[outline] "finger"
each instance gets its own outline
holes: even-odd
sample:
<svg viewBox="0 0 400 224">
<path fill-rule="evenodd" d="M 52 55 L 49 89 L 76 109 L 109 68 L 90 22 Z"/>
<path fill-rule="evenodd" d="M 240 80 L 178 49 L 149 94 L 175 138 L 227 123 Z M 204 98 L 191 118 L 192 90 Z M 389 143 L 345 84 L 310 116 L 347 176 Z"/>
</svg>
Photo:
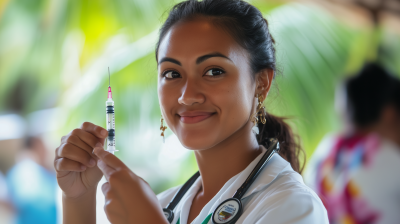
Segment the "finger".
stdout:
<svg viewBox="0 0 400 224">
<path fill-rule="evenodd" d="M 103 184 L 101 188 L 104 195 L 106 196 L 107 192 L 110 190 L 110 186 L 109 182 L 107 182 Z"/>
<path fill-rule="evenodd" d="M 97 165 L 102 172 L 107 181 L 109 181 L 110 176 L 115 172 L 116 172 L 116 170 L 106 164 L 104 161 L 100 160 L 97 163 Z"/>
<path fill-rule="evenodd" d="M 136 176 L 139 178 L 150 187 L 149 183 L 139 176 Z"/>
<path fill-rule="evenodd" d="M 96 145 L 98 146 L 102 146 L 102 145 L 98 139 L 98 138 L 91 134 L 80 129 L 76 129 L 72 131 L 68 137 L 63 139 L 61 143 L 69 143 L 74 145 L 82 149 L 88 153 L 91 157 L 93 155 L 92 153 L 93 149 Z"/>
<path fill-rule="evenodd" d="M 87 152 L 76 146 L 68 143 L 69 144 L 63 144 L 58 148 L 56 150 L 56 157 L 59 158 L 67 158 L 74 161 L 81 163 L 83 165 L 90 167 L 94 167 L 96 164 L 96 160 L 90 156 Z"/>
<path fill-rule="evenodd" d="M 69 171 L 80 172 L 86 170 L 86 166 L 85 166 L 78 162 L 65 158 L 59 158 L 54 161 L 54 166 L 56 171 L 59 172 Z"/>
<path fill-rule="evenodd" d="M 104 142 L 105 138 L 99 138 L 93 134 L 85 130 L 78 128 L 73 130 L 67 135 L 62 137 L 61 142 L 62 143 L 66 143 L 68 142 L 70 137 L 72 136 L 76 136 L 78 137 L 89 146 L 93 148 L 92 149 L 99 143 L 101 143 L 101 145 L 104 145 Z"/>
<path fill-rule="evenodd" d="M 121 224 L 122 223 L 127 223 L 126 212 L 126 210 L 119 201 L 115 199 L 109 199 L 108 201 L 106 196 L 106 201 L 104 205 L 104 210 L 108 219 L 110 222 L 111 223 Z"/>
<path fill-rule="evenodd" d="M 73 134 L 78 136 L 79 138 L 93 149 L 98 143 L 101 143 L 103 146 L 104 142 L 101 138 L 99 138 L 91 133 L 81 129 L 75 129 L 76 131 L 76 133 L 73 133 Z"/>
<path fill-rule="evenodd" d="M 81 127 L 81 129 L 88 132 L 92 134 L 98 138 L 100 139 L 104 139 L 106 138 L 108 134 L 107 130 L 99 126 L 93 124 L 89 122 L 84 122 Z"/>
<path fill-rule="evenodd" d="M 106 151 L 101 147 L 95 147 L 93 151 L 94 154 L 105 163 L 109 166 L 116 170 L 121 170 L 119 169 L 127 168 L 125 164 L 119 159 L 114 155 Z"/>
</svg>

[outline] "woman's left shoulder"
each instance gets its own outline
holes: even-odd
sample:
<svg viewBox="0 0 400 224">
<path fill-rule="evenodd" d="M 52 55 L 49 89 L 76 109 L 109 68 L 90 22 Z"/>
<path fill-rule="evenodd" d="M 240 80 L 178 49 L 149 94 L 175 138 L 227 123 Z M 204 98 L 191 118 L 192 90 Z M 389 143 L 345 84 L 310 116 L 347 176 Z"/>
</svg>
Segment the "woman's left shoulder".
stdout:
<svg viewBox="0 0 400 224">
<path fill-rule="evenodd" d="M 244 210 L 247 211 L 246 217 L 249 217 L 250 221 L 245 219 L 243 223 L 263 223 L 269 220 L 274 220 L 274 223 L 292 223 L 296 224 L 309 223 L 329 224 L 326 210 L 320 199 L 314 191 L 304 184 L 303 180 L 300 174 L 292 170 L 282 172 L 268 185 L 255 194 L 250 195 L 243 199 L 244 205 Z"/>
<path fill-rule="evenodd" d="M 271 183 L 269 190 L 261 193 L 272 195 L 279 195 L 283 194 L 288 201 L 292 197 L 296 197 L 300 195 L 298 194 L 303 194 L 308 196 L 321 202 L 317 194 L 309 187 L 305 184 L 301 175 L 295 171 L 291 170 L 289 171 L 285 171 L 279 174 L 275 180 Z"/>
</svg>

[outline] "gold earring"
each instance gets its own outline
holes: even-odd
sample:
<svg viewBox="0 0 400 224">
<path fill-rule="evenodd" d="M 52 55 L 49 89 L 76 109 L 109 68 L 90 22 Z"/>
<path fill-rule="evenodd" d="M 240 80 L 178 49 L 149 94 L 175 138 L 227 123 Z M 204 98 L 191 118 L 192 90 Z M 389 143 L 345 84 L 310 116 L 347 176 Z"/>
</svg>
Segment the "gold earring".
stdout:
<svg viewBox="0 0 400 224">
<path fill-rule="evenodd" d="M 261 123 L 265 124 L 266 123 L 265 112 L 265 106 L 263 104 L 263 100 L 261 95 L 257 94 L 258 102 L 257 108 L 255 112 L 252 116 L 252 121 L 254 124 L 255 127 L 261 120 Z M 259 118 L 260 116 L 260 120 Z"/>
<path fill-rule="evenodd" d="M 160 128 L 161 132 L 161 136 L 163 137 L 163 143 L 165 143 L 165 139 L 164 132 L 166 128 L 167 130 L 167 126 L 163 126 L 163 120 L 164 122 L 162 115 L 161 116 L 161 124 Z"/>
<path fill-rule="evenodd" d="M 256 126 L 258 122 L 257 111 L 251 115 L 251 121 L 253 124 L 253 126 Z"/>
<path fill-rule="evenodd" d="M 263 99 L 261 95 L 258 95 L 258 109 L 257 107 L 258 114 L 260 118 L 261 123 L 264 124 L 266 123 L 265 111 L 265 107 L 263 103 Z"/>
</svg>

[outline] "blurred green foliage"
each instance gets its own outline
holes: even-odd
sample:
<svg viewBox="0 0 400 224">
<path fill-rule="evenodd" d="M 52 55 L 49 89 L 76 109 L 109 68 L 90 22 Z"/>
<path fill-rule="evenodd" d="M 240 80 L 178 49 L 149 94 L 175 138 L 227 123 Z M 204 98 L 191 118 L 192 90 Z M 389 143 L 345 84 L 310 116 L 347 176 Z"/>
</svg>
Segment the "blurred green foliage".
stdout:
<svg viewBox="0 0 400 224">
<path fill-rule="evenodd" d="M 157 192 L 182 182 L 194 173 L 197 168 L 193 155 L 189 154 L 179 161 L 174 173 L 163 172 L 159 161 L 166 159 L 161 156 L 162 141 L 159 135 L 159 125 L 160 114 L 157 93 L 157 67 L 154 54 L 157 30 L 165 19 L 168 11 L 176 2 L 171 0 L 138 0 L 126 1 L 84 0 L 78 1 L 56 0 L 16 0 L 2 3 L 6 7 L 0 17 L 0 113 L 6 113 L 15 111 L 24 115 L 40 109 L 58 107 L 64 112 L 58 121 L 63 124 L 54 136 L 58 138 L 86 121 L 105 126 L 105 103 L 108 81 L 107 66 L 111 66 L 111 82 L 115 104 L 118 156 L 134 170 L 145 177 Z M 320 140 L 327 132 L 338 131 L 341 126 L 340 120 L 334 110 L 334 91 L 337 84 L 345 75 L 353 72 L 360 68 L 372 51 L 376 51 L 370 37 L 375 31 L 369 27 L 351 27 L 318 8 L 296 4 L 283 4 L 279 2 L 258 0 L 251 2 L 263 12 L 270 23 L 272 33 L 276 41 L 279 70 L 275 88 L 268 98 L 266 104 L 268 111 L 274 114 L 290 117 L 289 121 L 300 137 L 309 157 Z M 394 71 L 400 71 L 400 41 L 397 35 L 385 31 L 381 43 L 387 49 L 381 59 Z M 77 96 L 73 95 L 75 91 L 83 94 Z M 167 128 L 167 135 L 173 134 Z"/>
</svg>

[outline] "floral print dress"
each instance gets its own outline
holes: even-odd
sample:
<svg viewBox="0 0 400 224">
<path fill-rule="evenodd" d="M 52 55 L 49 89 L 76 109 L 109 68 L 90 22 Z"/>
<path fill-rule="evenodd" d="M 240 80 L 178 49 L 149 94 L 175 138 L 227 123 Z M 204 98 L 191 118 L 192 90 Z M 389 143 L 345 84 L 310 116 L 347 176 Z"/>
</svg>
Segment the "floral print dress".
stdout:
<svg viewBox="0 0 400 224">
<path fill-rule="evenodd" d="M 323 202 L 328 212 L 328 216 L 331 224 L 400 224 L 400 147 L 373 134 L 368 135 L 338 136 L 328 136 L 321 142 L 311 159 L 307 167 L 304 177 L 306 182 L 319 196 Z"/>
</svg>

